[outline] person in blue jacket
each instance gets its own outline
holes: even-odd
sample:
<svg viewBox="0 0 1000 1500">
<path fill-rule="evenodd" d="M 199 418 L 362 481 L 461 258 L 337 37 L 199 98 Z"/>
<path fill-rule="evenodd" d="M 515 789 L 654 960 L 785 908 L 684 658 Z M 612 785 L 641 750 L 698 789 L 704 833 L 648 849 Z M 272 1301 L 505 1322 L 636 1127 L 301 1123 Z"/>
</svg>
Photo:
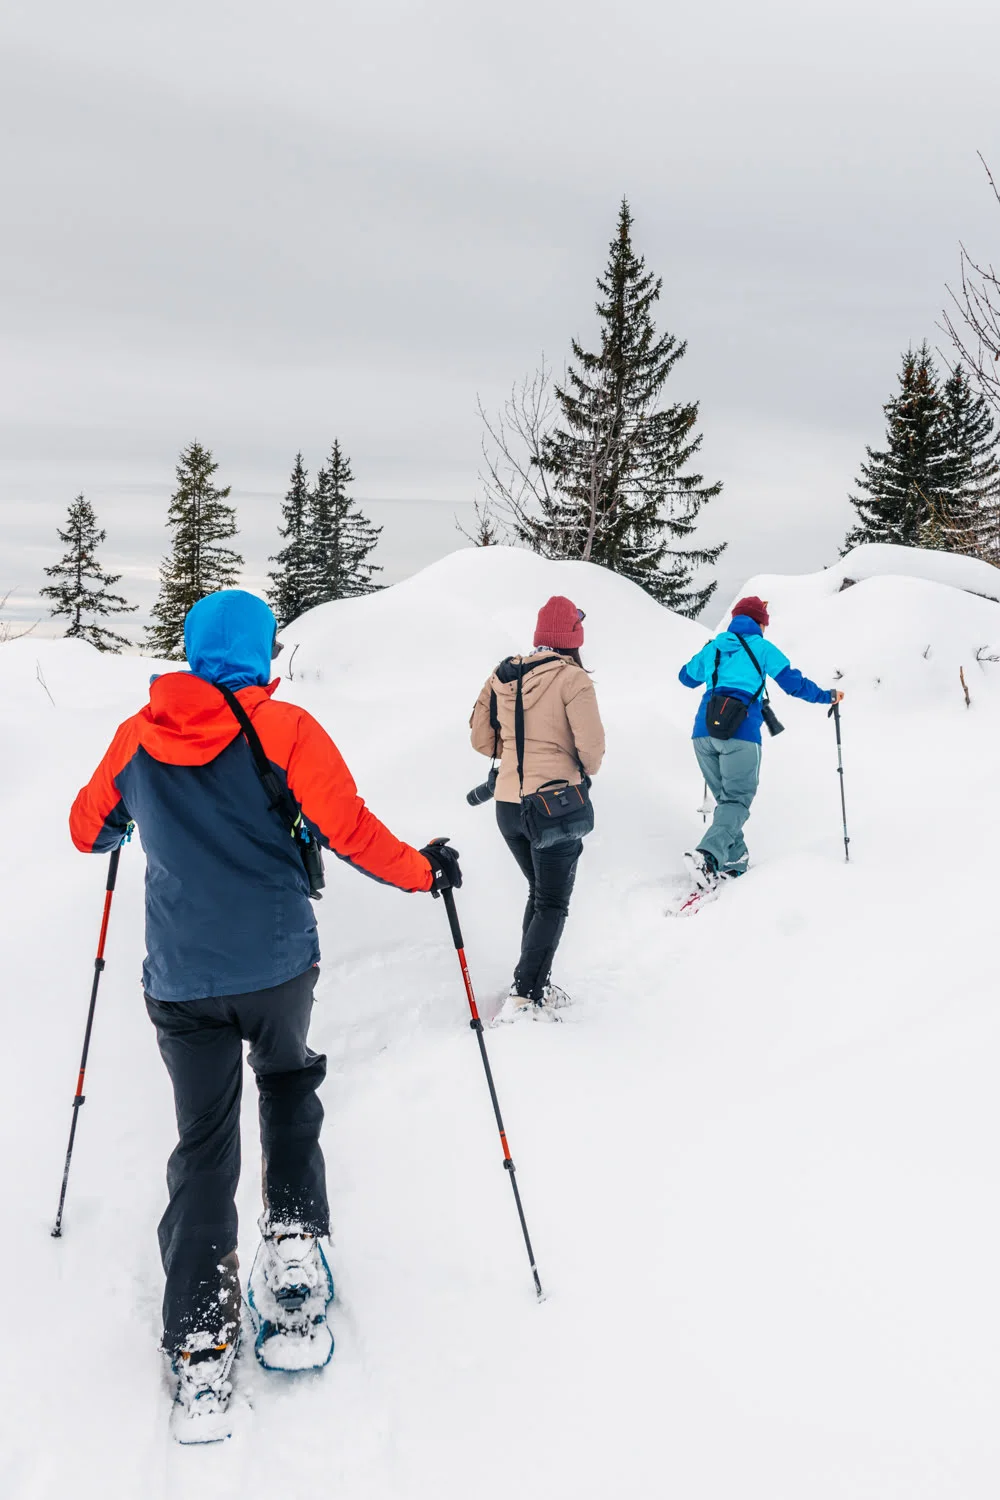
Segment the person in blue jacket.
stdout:
<svg viewBox="0 0 1000 1500">
<path fill-rule="evenodd" d="M 789 695 L 824 706 L 843 700 L 839 690 L 821 688 L 790 665 L 788 658 L 762 635 L 769 622 L 767 602 L 752 595 L 737 601 L 729 628 L 707 643 L 679 672 L 679 681 L 687 688 L 707 685 L 697 713 L 692 736 L 697 761 L 716 803 L 713 820 L 695 852 L 684 855 L 698 888 L 709 889 L 722 877 L 737 877 L 747 869 L 748 853 L 742 832 L 758 787 L 761 756 L 762 705 L 769 676 Z M 715 694 L 736 698 L 747 705 L 747 715 L 729 739 L 711 737 L 707 720 L 708 704 Z"/>
</svg>

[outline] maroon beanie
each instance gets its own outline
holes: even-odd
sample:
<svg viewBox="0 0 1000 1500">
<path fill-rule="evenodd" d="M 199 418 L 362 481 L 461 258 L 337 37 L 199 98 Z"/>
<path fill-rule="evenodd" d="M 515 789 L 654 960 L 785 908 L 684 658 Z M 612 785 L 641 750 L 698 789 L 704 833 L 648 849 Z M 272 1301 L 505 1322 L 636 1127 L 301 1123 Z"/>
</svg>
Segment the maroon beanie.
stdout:
<svg viewBox="0 0 1000 1500">
<path fill-rule="evenodd" d="M 569 599 L 562 596 L 553 596 L 539 612 L 533 643 L 536 648 L 545 646 L 564 649 L 581 648 L 584 641 L 583 614 Z"/>
<path fill-rule="evenodd" d="M 738 601 L 734 606 L 732 612 L 733 617 L 741 615 L 751 618 L 763 628 L 767 627 L 769 623 L 769 617 L 766 603 L 756 596 L 747 596 Z"/>
</svg>

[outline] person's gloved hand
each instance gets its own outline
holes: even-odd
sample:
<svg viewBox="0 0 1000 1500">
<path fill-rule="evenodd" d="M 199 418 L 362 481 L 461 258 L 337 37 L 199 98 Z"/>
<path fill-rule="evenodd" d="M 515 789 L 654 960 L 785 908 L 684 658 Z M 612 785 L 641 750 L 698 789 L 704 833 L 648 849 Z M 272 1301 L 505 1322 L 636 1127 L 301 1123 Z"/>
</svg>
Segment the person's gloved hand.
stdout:
<svg viewBox="0 0 1000 1500">
<path fill-rule="evenodd" d="M 418 851 L 426 858 L 432 869 L 433 879 L 431 894 L 436 898 L 445 890 L 461 888 L 462 883 L 462 875 L 459 863 L 459 852 L 451 847 L 447 839 L 435 839 Z"/>
</svg>

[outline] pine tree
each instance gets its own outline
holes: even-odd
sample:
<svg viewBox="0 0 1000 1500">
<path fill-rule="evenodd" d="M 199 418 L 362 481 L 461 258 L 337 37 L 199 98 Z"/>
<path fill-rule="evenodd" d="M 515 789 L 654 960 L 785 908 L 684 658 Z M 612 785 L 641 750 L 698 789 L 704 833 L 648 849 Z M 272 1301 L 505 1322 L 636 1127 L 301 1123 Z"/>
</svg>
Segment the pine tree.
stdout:
<svg viewBox="0 0 1000 1500">
<path fill-rule="evenodd" d="M 715 582 L 697 590 L 691 585 L 694 569 L 715 562 L 723 549 L 687 546 L 703 504 L 720 493 L 722 484 L 704 485 L 703 475 L 683 472 L 703 442 L 694 432 L 699 410 L 697 402 L 657 407 L 666 380 L 688 347 L 671 334 L 656 335 L 652 313 L 662 291 L 662 279 L 653 276 L 632 248 L 632 218 L 627 200 L 623 200 L 605 274 L 599 281 L 600 350 L 588 353 L 576 339 L 565 385 L 555 387 L 561 422 L 542 442 L 542 463 L 555 482 L 541 497 L 537 512 L 517 527 L 520 540 L 551 557 L 587 559 L 627 576 L 664 605 L 691 616 L 700 612 L 715 591 Z"/>
<path fill-rule="evenodd" d="M 941 396 L 930 350 L 925 341 L 916 353 L 911 349 L 904 355 L 898 391 L 883 408 L 887 419 L 886 449 L 877 451 L 867 447 L 868 460 L 855 484 L 861 495 L 849 497 L 859 516 L 859 522 L 846 537 L 844 551 L 863 543 L 892 543 L 916 548 L 941 533 L 943 511 L 949 491 L 949 460 Z"/>
<path fill-rule="evenodd" d="M 372 580 L 382 567 L 366 561 L 376 545 L 382 529 L 371 524 L 346 491 L 353 479 L 349 460 L 335 440 L 327 465 L 320 469 L 312 496 L 309 535 L 311 565 L 308 576 L 309 606 L 339 599 L 358 597 L 378 590 L 381 586 Z"/>
<path fill-rule="evenodd" d="M 314 602 L 310 597 L 311 550 L 310 541 L 311 499 L 301 452 L 296 457 L 288 490 L 282 505 L 283 527 L 278 530 L 286 545 L 269 560 L 277 564 L 276 570 L 268 573 L 273 585 L 267 595 L 277 618 L 279 627 L 283 627 L 303 613 Z"/>
<path fill-rule="evenodd" d="M 927 544 L 983 557 L 995 563 L 1000 562 L 1000 462 L 997 455 L 1000 434 L 995 431 L 989 406 L 984 396 L 976 394 L 964 369 L 958 365 L 941 388 L 942 430 L 945 461 L 933 530 Z"/>
<path fill-rule="evenodd" d="M 69 505 L 65 530 L 58 529 L 58 537 L 69 548 L 59 563 L 45 569 L 46 575 L 61 581 L 40 590 L 41 596 L 53 600 L 52 617 L 66 616 L 71 622 L 65 637 L 85 640 L 100 650 L 118 654 L 131 643 L 128 639 L 111 631 L 97 622 L 106 616 L 134 611 L 138 607 L 128 603 L 124 597 L 108 591 L 122 578 L 102 571 L 96 557 L 97 548 L 106 540 L 106 532 L 98 527 L 93 507 L 81 494 Z"/>
<path fill-rule="evenodd" d="M 148 643 L 154 654 L 172 660 L 183 660 L 183 623 L 188 610 L 201 598 L 217 590 L 236 586 L 243 558 L 222 544 L 237 535 L 235 509 L 227 503 L 231 487 L 217 488 L 211 480 L 218 468 L 210 452 L 195 440 L 181 454 L 177 469 L 177 488 L 170 502 L 167 525 L 173 529 L 172 554 L 161 563 L 159 596 L 151 614 L 161 623 L 148 627 Z"/>
</svg>

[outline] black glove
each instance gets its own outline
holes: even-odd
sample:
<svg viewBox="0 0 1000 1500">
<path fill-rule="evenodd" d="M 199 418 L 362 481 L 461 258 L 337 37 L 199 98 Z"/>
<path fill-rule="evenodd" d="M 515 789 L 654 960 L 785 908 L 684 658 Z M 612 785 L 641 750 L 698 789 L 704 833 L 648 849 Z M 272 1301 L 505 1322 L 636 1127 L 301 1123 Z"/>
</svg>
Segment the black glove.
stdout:
<svg viewBox="0 0 1000 1500">
<path fill-rule="evenodd" d="M 460 888 L 462 884 L 462 875 L 459 863 L 459 852 L 451 847 L 447 839 L 435 839 L 419 851 L 430 863 L 433 874 L 432 894 L 436 899 L 442 891 Z"/>
</svg>

